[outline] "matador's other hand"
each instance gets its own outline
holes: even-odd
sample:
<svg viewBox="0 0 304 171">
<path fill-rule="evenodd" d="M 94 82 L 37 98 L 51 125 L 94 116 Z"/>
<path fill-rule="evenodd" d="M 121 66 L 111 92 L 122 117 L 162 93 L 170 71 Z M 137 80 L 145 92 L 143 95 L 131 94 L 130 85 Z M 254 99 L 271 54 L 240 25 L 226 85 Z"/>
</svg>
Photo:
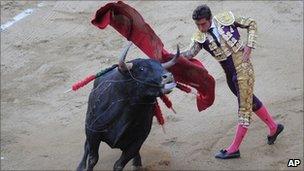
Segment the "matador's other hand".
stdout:
<svg viewBox="0 0 304 171">
<path fill-rule="evenodd" d="M 247 46 L 244 47 L 243 56 L 243 62 L 248 62 L 250 58 L 252 48 Z"/>
</svg>

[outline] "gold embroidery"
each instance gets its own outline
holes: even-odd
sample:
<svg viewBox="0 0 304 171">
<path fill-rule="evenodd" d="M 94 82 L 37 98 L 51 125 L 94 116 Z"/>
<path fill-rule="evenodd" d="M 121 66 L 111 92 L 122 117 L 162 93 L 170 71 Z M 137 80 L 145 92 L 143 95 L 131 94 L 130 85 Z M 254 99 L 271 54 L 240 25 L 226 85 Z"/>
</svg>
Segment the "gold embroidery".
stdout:
<svg viewBox="0 0 304 171">
<path fill-rule="evenodd" d="M 231 47 L 233 47 L 237 42 L 237 40 L 233 37 L 232 36 L 231 40 L 227 40 L 227 44 Z"/>
<path fill-rule="evenodd" d="M 223 30 L 223 27 L 225 26 L 221 25 L 221 27 L 218 27 L 218 31 L 220 35 L 221 35 L 225 34 Z"/>
<path fill-rule="evenodd" d="M 197 32 L 193 34 L 192 39 L 192 41 L 196 41 L 200 43 L 204 43 L 206 39 L 206 34 L 201 32 L 198 30 Z"/>
<path fill-rule="evenodd" d="M 257 34 L 257 23 L 251 18 L 240 17 L 236 17 L 235 20 L 235 25 L 242 28 L 247 28 L 248 32 L 247 46 L 254 48 L 255 48 L 256 44 Z"/>
<path fill-rule="evenodd" d="M 218 56 L 223 54 L 222 50 L 220 48 L 216 48 L 213 52 L 215 56 Z"/>
<path fill-rule="evenodd" d="M 221 34 L 224 40 L 228 41 L 233 35 L 229 32 L 228 31 L 225 35 L 225 33 Z"/>
<path fill-rule="evenodd" d="M 227 57 L 231 55 L 232 53 L 227 47 L 223 47 L 223 49 L 224 53 Z"/>
<path fill-rule="evenodd" d="M 239 111 L 238 116 L 239 114 L 239 120 L 238 118 L 239 123 L 246 127 L 250 125 L 251 117 L 252 113 L 252 102 L 253 96 L 254 76 L 254 72 L 253 67 L 250 61 L 248 62 L 243 62 L 242 59 L 242 55 L 243 55 L 241 51 L 238 52 L 233 54 L 232 57 L 236 69 L 239 91 L 239 98 L 240 102 L 239 106 Z"/>
<path fill-rule="evenodd" d="M 215 60 L 222 61 L 228 59 L 226 58 L 228 57 L 224 54 L 214 57 L 217 59 Z"/>
<path fill-rule="evenodd" d="M 239 40 L 232 48 L 233 52 L 237 52 L 241 49 L 243 48 L 243 42 Z"/>
<path fill-rule="evenodd" d="M 227 12 L 223 12 L 214 16 L 214 17 L 217 21 L 217 22 L 221 24 L 221 25 L 228 26 L 233 24 L 235 20 L 235 18 L 232 12 L 230 11 L 225 11 Z"/>
<path fill-rule="evenodd" d="M 213 41 L 211 42 L 209 42 L 209 48 L 212 52 L 213 51 L 218 48 L 215 42 Z"/>
</svg>

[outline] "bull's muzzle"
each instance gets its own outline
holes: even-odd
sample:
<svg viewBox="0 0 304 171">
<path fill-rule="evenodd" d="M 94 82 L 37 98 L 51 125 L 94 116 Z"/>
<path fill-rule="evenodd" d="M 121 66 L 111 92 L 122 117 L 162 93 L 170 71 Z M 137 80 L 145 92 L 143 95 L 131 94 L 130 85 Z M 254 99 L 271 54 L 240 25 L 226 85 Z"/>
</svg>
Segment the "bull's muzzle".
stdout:
<svg viewBox="0 0 304 171">
<path fill-rule="evenodd" d="M 175 89 L 176 85 L 173 75 L 169 72 L 167 74 L 166 72 L 163 76 L 162 74 L 162 82 L 161 84 L 163 85 L 162 92 L 163 94 L 167 94 L 171 92 L 173 89 L 174 87 Z"/>
</svg>

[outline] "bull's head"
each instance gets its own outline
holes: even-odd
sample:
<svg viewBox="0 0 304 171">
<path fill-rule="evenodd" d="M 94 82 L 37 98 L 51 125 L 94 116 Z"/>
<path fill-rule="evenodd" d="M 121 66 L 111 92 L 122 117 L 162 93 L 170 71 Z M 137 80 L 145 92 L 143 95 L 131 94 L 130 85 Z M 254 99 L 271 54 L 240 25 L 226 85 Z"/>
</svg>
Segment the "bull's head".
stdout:
<svg viewBox="0 0 304 171">
<path fill-rule="evenodd" d="M 169 68 L 175 64 L 180 54 L 179 50 L 179 46 L 177 46 L 177 52 L 173 59 L 167 62 L 162 64 L 158 61 L 151 59 L 138 59 L 132 60 L 126 63 L 125 60 L 127 53 L 129 49 L 132 44 L 131 43 L 124 49 L 120 58 L 119 65 L 119 70 L 127 75 L 133 79 L 136 83 L 138 92 L 141 92 L 143 96 L 161 96 L 159 95 L 170 93 L 176 85 L 172 74 L 165 69 Z"/>
</svg>

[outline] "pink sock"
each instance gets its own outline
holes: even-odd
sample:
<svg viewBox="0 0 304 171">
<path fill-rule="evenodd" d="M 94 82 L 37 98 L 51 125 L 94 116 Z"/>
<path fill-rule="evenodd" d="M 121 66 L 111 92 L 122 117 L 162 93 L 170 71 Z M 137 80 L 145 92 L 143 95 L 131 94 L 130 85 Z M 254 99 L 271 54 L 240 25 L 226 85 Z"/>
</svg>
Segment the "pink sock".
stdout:
<svg viewBox="0 0 304 171">
<path fill-rule="evenodd" d="M 230 154 L 237 151 L 238 150 L 241 143 L 243 139 L 247 132 L 248 128 L 246 128 L 242 126 L 239 124 L 238 123 L 236 133 L 232 143 L 226 150 L 228 151 L 228 154 Z"/>
<path fill-rule="evenodd" d="M 263 105 L 260 109 L 255 112 L 256 115 L 266 124 L 267 124 L 267 125 L 269 129 L 269 134 L 270 136 L 274 135 L 277 129 L 277 124 L 274 120 L 270 115 L 265 106 Z"/>
</svg>

